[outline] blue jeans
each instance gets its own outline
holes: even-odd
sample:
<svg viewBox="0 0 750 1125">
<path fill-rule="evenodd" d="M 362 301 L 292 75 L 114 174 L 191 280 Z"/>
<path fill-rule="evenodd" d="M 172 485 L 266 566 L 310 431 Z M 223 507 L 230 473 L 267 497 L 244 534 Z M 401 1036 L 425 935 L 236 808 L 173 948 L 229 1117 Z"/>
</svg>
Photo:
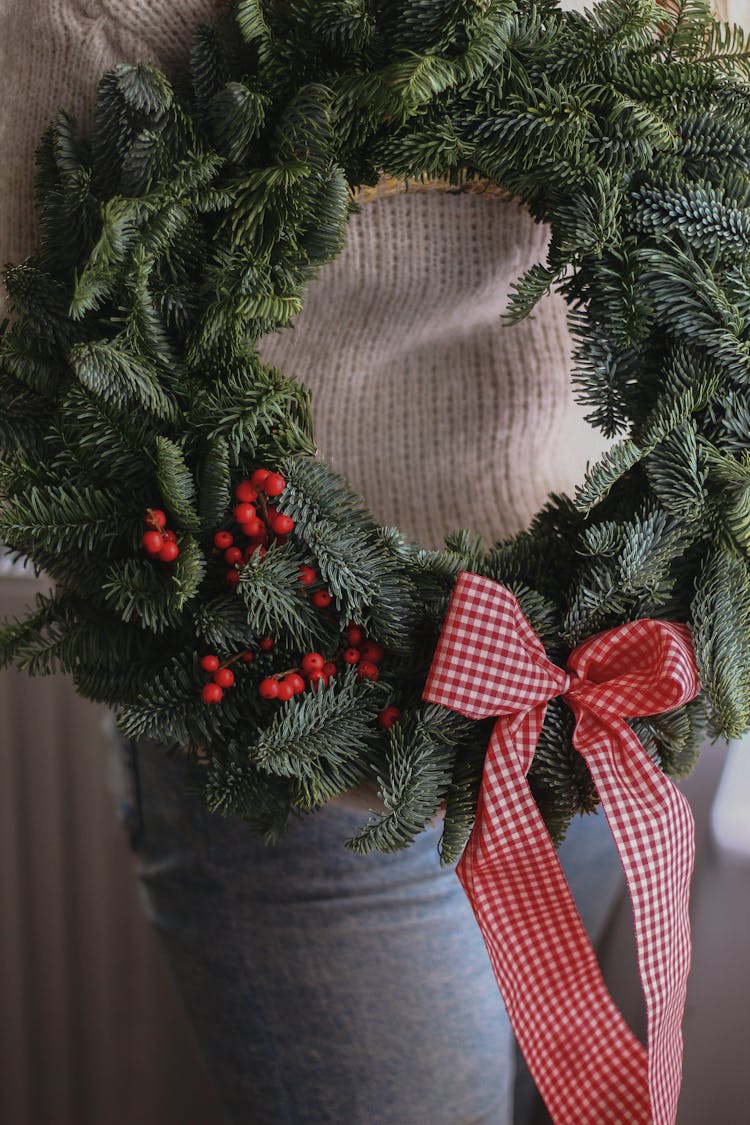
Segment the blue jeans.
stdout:
<svg viewBox="0 0 750 1125">
<path fill-rule="evenodd" d="M 453 869 L 440 867 L 436 848 L 440 828 L 428 828 L 407 850 L 361 857 L 346 850 L 342 842 L 364 821 L 363 813 L 336 803 L 294 822 L 278 846 L 266 847 L 240 819 L 209 814 L 198 799 L 183 795 L 184 763 L 146 741 L 139 744 L 135 761 L 143 824 L 134 845 L 147 916 L 160 933 L 204 1059 L 231 1122 L 245 1125 L 509 1125 L 513 1118 L 514 1042 L 477 924 Z M 611 856 L 595 842 L 602 834 L 593 817 L 579 823 L 595 843 L 566 845 L 573 858 L 586 854 L 578 875 L 600 871 L 603 884 L 589 895 L 594 931 L 603 912 L 601 895 L 612 897 Z M 122 770 L 115 788 L 123 818 L 133 816 L 132 777 Z M 535 1097 L 527 1082 L 521 1097 L 532 1113 Z M 130 751 L 121 743 L 113 744 L 121 767 Z"/>
<path fill-rule="evenodd" d="M 199 800 L 183 795 L 184 761 L 169 759 L 149 742 L 138 746 L 138 769 L 144 825 L 136 846 L 137 868 L 149 917 L 160 933 L 200 1048 L 230 1121 L 247 1125 L 510 1125 L 512 1110 L 513 1039 L 478 928 L 453 868 L 440 868 L 436 848 L 440 829 L 429 829 L 406 851 L 360 857 L 343 848 L 343 842 L 367 816 L 336 803 L 294 822 L 278 846 L 266 847 L 239 818 L 208 814 Z"/>
</svg>

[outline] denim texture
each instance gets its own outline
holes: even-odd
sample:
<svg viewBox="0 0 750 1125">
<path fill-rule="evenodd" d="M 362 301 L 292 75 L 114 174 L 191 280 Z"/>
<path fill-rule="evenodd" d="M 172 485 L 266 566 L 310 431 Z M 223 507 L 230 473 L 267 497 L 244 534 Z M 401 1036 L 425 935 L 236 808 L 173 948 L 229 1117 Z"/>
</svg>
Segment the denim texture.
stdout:
<svg viewBox="0 0 750 1125">
<path fill-rule="evenodd" d="M 295 821 L 277 847 L 266 847 L 239 818 L 209 814 L 199 800 L 184 794 L 184 759 L 170 759 L 154 743 L 127 744 L 112 738 L 112 787 L 122 819 L 130 825 L 145 911 L 161 937 L 200 1050 L 231 1125 L 512 1125 L 515 1045 L 478 926 L 453 868 L 440 867 L 437 851 L 440 827 L 430 827 L 404 851 L 359 857 L 342 845 L 363 820 L 363 812 L 335 803 Z M 612 851 L 595 817 L 576 823 L 564 857 L 589 931 L 598 936 L 618 886 Z M 540 1108 L 523 1064 L 519 1067 L 517 1123 Z"/>
<path fill-rule="evenodd" d="M 335 803 L 294 822 L 278 846 L 266 847 L 239 818 L 209 814 L 198 799 L 183 794 L 184 764 L 146 741 L 136 749 L 143 824 L 134 850 L 146 913 L 160 934 L 206 1065 L 231 1123 L 250 1125 L 510 1125 L 512 1110 L 513 1039 L 476 922 L 453 869 L 440 867 L 436 849 L 440 829 L 429 828 L 408 849 L 392 854 L 354 855 L 342 843 L 363 821 L 363 813 Z M 133 804 L 121 773 L 119 800 L 123 817 Z"/>
</svg>

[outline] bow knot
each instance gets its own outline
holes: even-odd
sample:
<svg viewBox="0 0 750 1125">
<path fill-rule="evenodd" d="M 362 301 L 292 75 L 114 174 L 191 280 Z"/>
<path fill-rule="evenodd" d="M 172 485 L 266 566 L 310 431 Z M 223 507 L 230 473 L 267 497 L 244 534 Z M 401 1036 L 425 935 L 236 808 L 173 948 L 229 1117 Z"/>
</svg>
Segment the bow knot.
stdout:
<svg viewBox="0 0 750 1125">
<path fill-rule="evenodd" d="M 475 824 L 457 870 L 478 919 L 519 1044 L 556 1125 L 594 1125 L 609 1120 L 664 1125 L 674 1121 L 681 1074 L 681 1021 L 690 956 L 688 894 L 693 858 L 693 825 L 688 803 L 648 757 L 626 719 L 659 714 L 693 699 L 700 687 L 688 626 L 643 618 L 594 635 L 575 647 L 562 670 L 549 660 L 542 643 L 510 589 L 476 574 L 460 573 L 422 696 L 475 719 L 497 717 L 487 752 Z M 622 861 L 634 909 L 639 963 L 648 1013 L 648 1057 L 613 1004 L 526 778 L 550 700 L 559 696 L 572 708 L 576 721 L 572 742 L 586 759 Z M 588 1039 L 581 1038 L 580 1027 L 589 1027 Z"/>
<path fill-rule="evenodd" d="M 699 684 L 687 626 L 653 619 L 633 621 L 590 637 L 572 650 L 563 670 L 549 661 L 541 640 L 522 611 L 517 599 L 507 587 L 469 572 L 461 572 L 435 655 L 423 696 L 475 719 L 531 712 L 556 697 L 564 697 L 579 714 L 583 707 L 620 719 L 657 714 L 678 706 L 696 695 Z"/>
</svg>

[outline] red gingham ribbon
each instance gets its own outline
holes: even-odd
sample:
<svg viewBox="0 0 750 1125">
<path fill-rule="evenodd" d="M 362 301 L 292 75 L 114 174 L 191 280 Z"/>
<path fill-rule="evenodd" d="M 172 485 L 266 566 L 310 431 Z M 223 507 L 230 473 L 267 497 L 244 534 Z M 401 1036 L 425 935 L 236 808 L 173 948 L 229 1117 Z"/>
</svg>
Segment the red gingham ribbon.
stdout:
<svg viewBox="0 0 750 1125">
<path fill-rule="evenodd" d="M 462 571 L 456 585 L 423 694 L 424 698 L 476 719 L 499 716 L 488 746 L 475 826 L 456 870 L 481 928 L 516 1037 L 539 1090 L 556 1125 L 601 1125 L 605 1122 L 665 1125 L 674 1121 L 681 1080 L 683 1011 L 690 957 L 688 902 L 694 855 L 693 818 L 687 801 L 649 758 L 625 718 L 660 714 L 693 699 L 700 687 L 688 626 L 651 619 L 636 620 L 592 636 L 572 650 L 565 671 L 548 661 L 542 643 L 509 588 L 478 575 Z M 648 1017 L 648 1054 L 625 1023 L 609 995 L 549 835 L 526 780 L 549 700 L 561 695 L 575 712 L 574 744 L 589 767 L 621 859 L 633 905 L 639 966 Z"/>
</svg>

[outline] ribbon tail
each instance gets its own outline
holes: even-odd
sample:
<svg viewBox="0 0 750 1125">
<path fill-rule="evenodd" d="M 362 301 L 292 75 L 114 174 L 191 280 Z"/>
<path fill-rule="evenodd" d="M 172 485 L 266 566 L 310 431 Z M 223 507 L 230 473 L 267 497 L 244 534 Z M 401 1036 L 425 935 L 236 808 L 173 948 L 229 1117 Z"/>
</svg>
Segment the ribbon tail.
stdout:
<svg viewBox="0 0 750 1125">
<path fill-rule="evenodd" d="M 627 1026 L 608 993 L 595 956 L 552 843 L 523 771 L 518 751 L 536 733 L 502 719 L 495 726 L 486 757 L 477 820 L 456 871 L 478 920 L 515 1035 L 539 1090 L 556 1125 L 644 1125 L 651 1121 L 646 1051 Z M 537 718 L 526 717 L 526 725 L 537 726 Z"/>
<path fill-rule="evenodd" d="M 639 969 L 646 1003 L 653 1121 L 657 1125 L 670 1125 L 675 1121 L 682 1074 L 682 1024 L 691 954 L 689 911 L 689 894 L 694 862 L 694 822 L 688 801 L 650 759 L 632 729 L 623 720 L 611 720 L 608 727 L 586 718 L 572 740 L 586 758 L 622 862 L 633 907 Z"/>
</svg>

